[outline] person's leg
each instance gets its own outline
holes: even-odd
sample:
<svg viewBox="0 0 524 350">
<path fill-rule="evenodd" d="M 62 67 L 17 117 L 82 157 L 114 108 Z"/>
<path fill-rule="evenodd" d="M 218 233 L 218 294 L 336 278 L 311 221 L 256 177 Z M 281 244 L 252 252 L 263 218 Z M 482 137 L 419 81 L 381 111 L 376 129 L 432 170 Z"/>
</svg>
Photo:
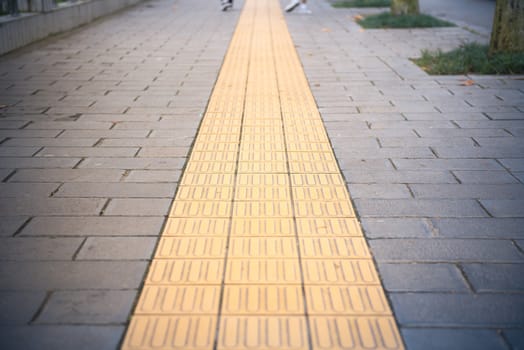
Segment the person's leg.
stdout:
<svg viewBox="0 0 524 350">
<path fill-rule="evenodd" d="M 307 0 L 301 0 L 300 9 L 299 7 L 299 12 L 305 14 L 311 14 L 311 11 L 308 9 L 307 4 Z"/>
</svg>

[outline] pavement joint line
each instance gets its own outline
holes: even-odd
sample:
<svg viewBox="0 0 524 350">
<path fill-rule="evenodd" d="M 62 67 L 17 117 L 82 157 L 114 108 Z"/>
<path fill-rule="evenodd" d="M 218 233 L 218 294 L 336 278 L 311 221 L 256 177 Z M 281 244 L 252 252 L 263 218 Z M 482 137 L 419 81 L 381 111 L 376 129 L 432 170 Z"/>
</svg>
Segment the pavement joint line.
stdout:
<svg viewBox="0 0 524 350">
<path fill-rule="evenodd" d="M 277 0 L 247 0 L 232 39 L 188 160 L 122 345 L 122 349 L 317 349 L 336 349 L 351 346 L 379 349 L 404 349 L 403 342 L 356 215 L 318 110 Z"/>
</svg>

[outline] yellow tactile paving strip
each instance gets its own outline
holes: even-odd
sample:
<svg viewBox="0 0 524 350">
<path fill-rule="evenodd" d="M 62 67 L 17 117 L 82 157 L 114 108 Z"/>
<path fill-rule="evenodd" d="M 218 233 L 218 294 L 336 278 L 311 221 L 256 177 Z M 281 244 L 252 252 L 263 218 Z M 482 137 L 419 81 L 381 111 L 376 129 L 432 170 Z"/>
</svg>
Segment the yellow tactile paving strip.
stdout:
<svg viewBox="0 0 524 350">
<path fill-rule="evenodd" d="M 123 344 L 123 349 L 402 349 L 403 345 L 366 243 L 362 234 L 315 103 L 285 23 L 278 0 L 247 0 L 244 8 L 175 199 L 165 231 L 162 236 Z"/>
</svg>

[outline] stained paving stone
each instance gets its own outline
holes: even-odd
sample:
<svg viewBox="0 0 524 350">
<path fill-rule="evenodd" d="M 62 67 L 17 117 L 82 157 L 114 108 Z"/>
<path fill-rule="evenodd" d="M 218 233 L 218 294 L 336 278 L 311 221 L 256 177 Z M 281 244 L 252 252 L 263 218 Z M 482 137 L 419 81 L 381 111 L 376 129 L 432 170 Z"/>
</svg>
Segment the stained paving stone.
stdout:
<svg viewBox="0 0 524 350">
<path fill-rule="evenodd" d="M 425 326 L 456 327 L 466 324 L 478 327 L 519 327 L 524 321 L 524 315 L 521 311 L 524 306 L 524 296 L 517 294 L 487 294 L 477 295 L 430 293 L 414 293 L 410 294 L 396 293 L 391 293 L 390 296 L 397 320 L 402 326 L 414 326 L 421 327 Z"/>
<path fill-rule="evenodd" d="M 22 291 L 12 292 L 2 291 L 0 294 L 0 334 L 3 335 L 2 326 L 11 325 L 21 325 L 29 323 L 37 313 L 41 305 L 46 297 L 46 293 L 42 291 L 38 292 Z"/>
<path fill-rule="evenodd" d="M 136 291 L 132 290 L 127 291 L 123 290 L 101 290 L 99 291 L 63 291 L 53 292 L 41 312 L 35 320 L 34 324 L 88 324 L 92 325 L 97 324 L 121 324 L 125 323 L 130 313 L 136 295 Z"/>
<path fill-rule="evenodd" d="M 1 348 L 10 349 L 47 350 L 66 349 L 89 350 L 93 349 L 106 350 L 113 350 L 117 348 L 124 331 L 124 327 L 111 325 L 101 326 L 85 326 L 67 325 L 45 326 L 7 326 L 0 329 L 2 336 L 0 342 Z"/>
<path fill-rule="evenodd" d="M 454 170 L 502 170 L 504 169 L 495 159 L 392 159 L 392 161 L 399 170 L 437 170 L 441 171 Z"/>
<path fill-rule="evenodd" d="M 463 264 L 463 270 L 471 284 L 477 292 L 522 292 L 524 289 L 524 279 L 521 277 L 524 276 L 524 264 Z"/>
<path fill-rule="evenodd" d="M 157 239 L 154 237 L 89 237 L 76 257 L 76 260 L 143 260 L 150 259 L 152 255 Z"/>
<path fill-rule="evenodd" d="M 387 291 L 394 292 L 457 292 L 468 293 L 469 289 L 459 270 L 455 265 L 447 264 L 379 264 L 378 266 L 381 278 Z"/>
<path fill-rule="evenodd" d="M 401 331 L 408 350 L 506 350 L 508 349 L 500 335 L 494 330 L 483 330 L 452 328 L 443 329 L 433 328 L 405 328 Z"/>
</svg>

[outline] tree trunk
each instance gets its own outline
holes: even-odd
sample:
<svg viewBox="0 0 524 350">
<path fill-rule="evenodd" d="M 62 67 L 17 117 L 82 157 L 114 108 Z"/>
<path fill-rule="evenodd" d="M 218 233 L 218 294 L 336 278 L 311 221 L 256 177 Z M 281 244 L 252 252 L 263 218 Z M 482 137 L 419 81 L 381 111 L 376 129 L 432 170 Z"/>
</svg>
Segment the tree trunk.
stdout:
<svg viewBox="0 0 524 350">
<path fill-rule="evenodd" d="M 497 0 L 494 19 L 489 53 L 491 54 L 501 52 L 524 52 L 524 0 Z"/>
<path fill-rule="evenodd" d="M 413 14 L 418 14 L 419 12 L 419 1 L 417 0 L 392 0 L 391 7 L 391 11 L 394 15 Z"/>
</svg>

